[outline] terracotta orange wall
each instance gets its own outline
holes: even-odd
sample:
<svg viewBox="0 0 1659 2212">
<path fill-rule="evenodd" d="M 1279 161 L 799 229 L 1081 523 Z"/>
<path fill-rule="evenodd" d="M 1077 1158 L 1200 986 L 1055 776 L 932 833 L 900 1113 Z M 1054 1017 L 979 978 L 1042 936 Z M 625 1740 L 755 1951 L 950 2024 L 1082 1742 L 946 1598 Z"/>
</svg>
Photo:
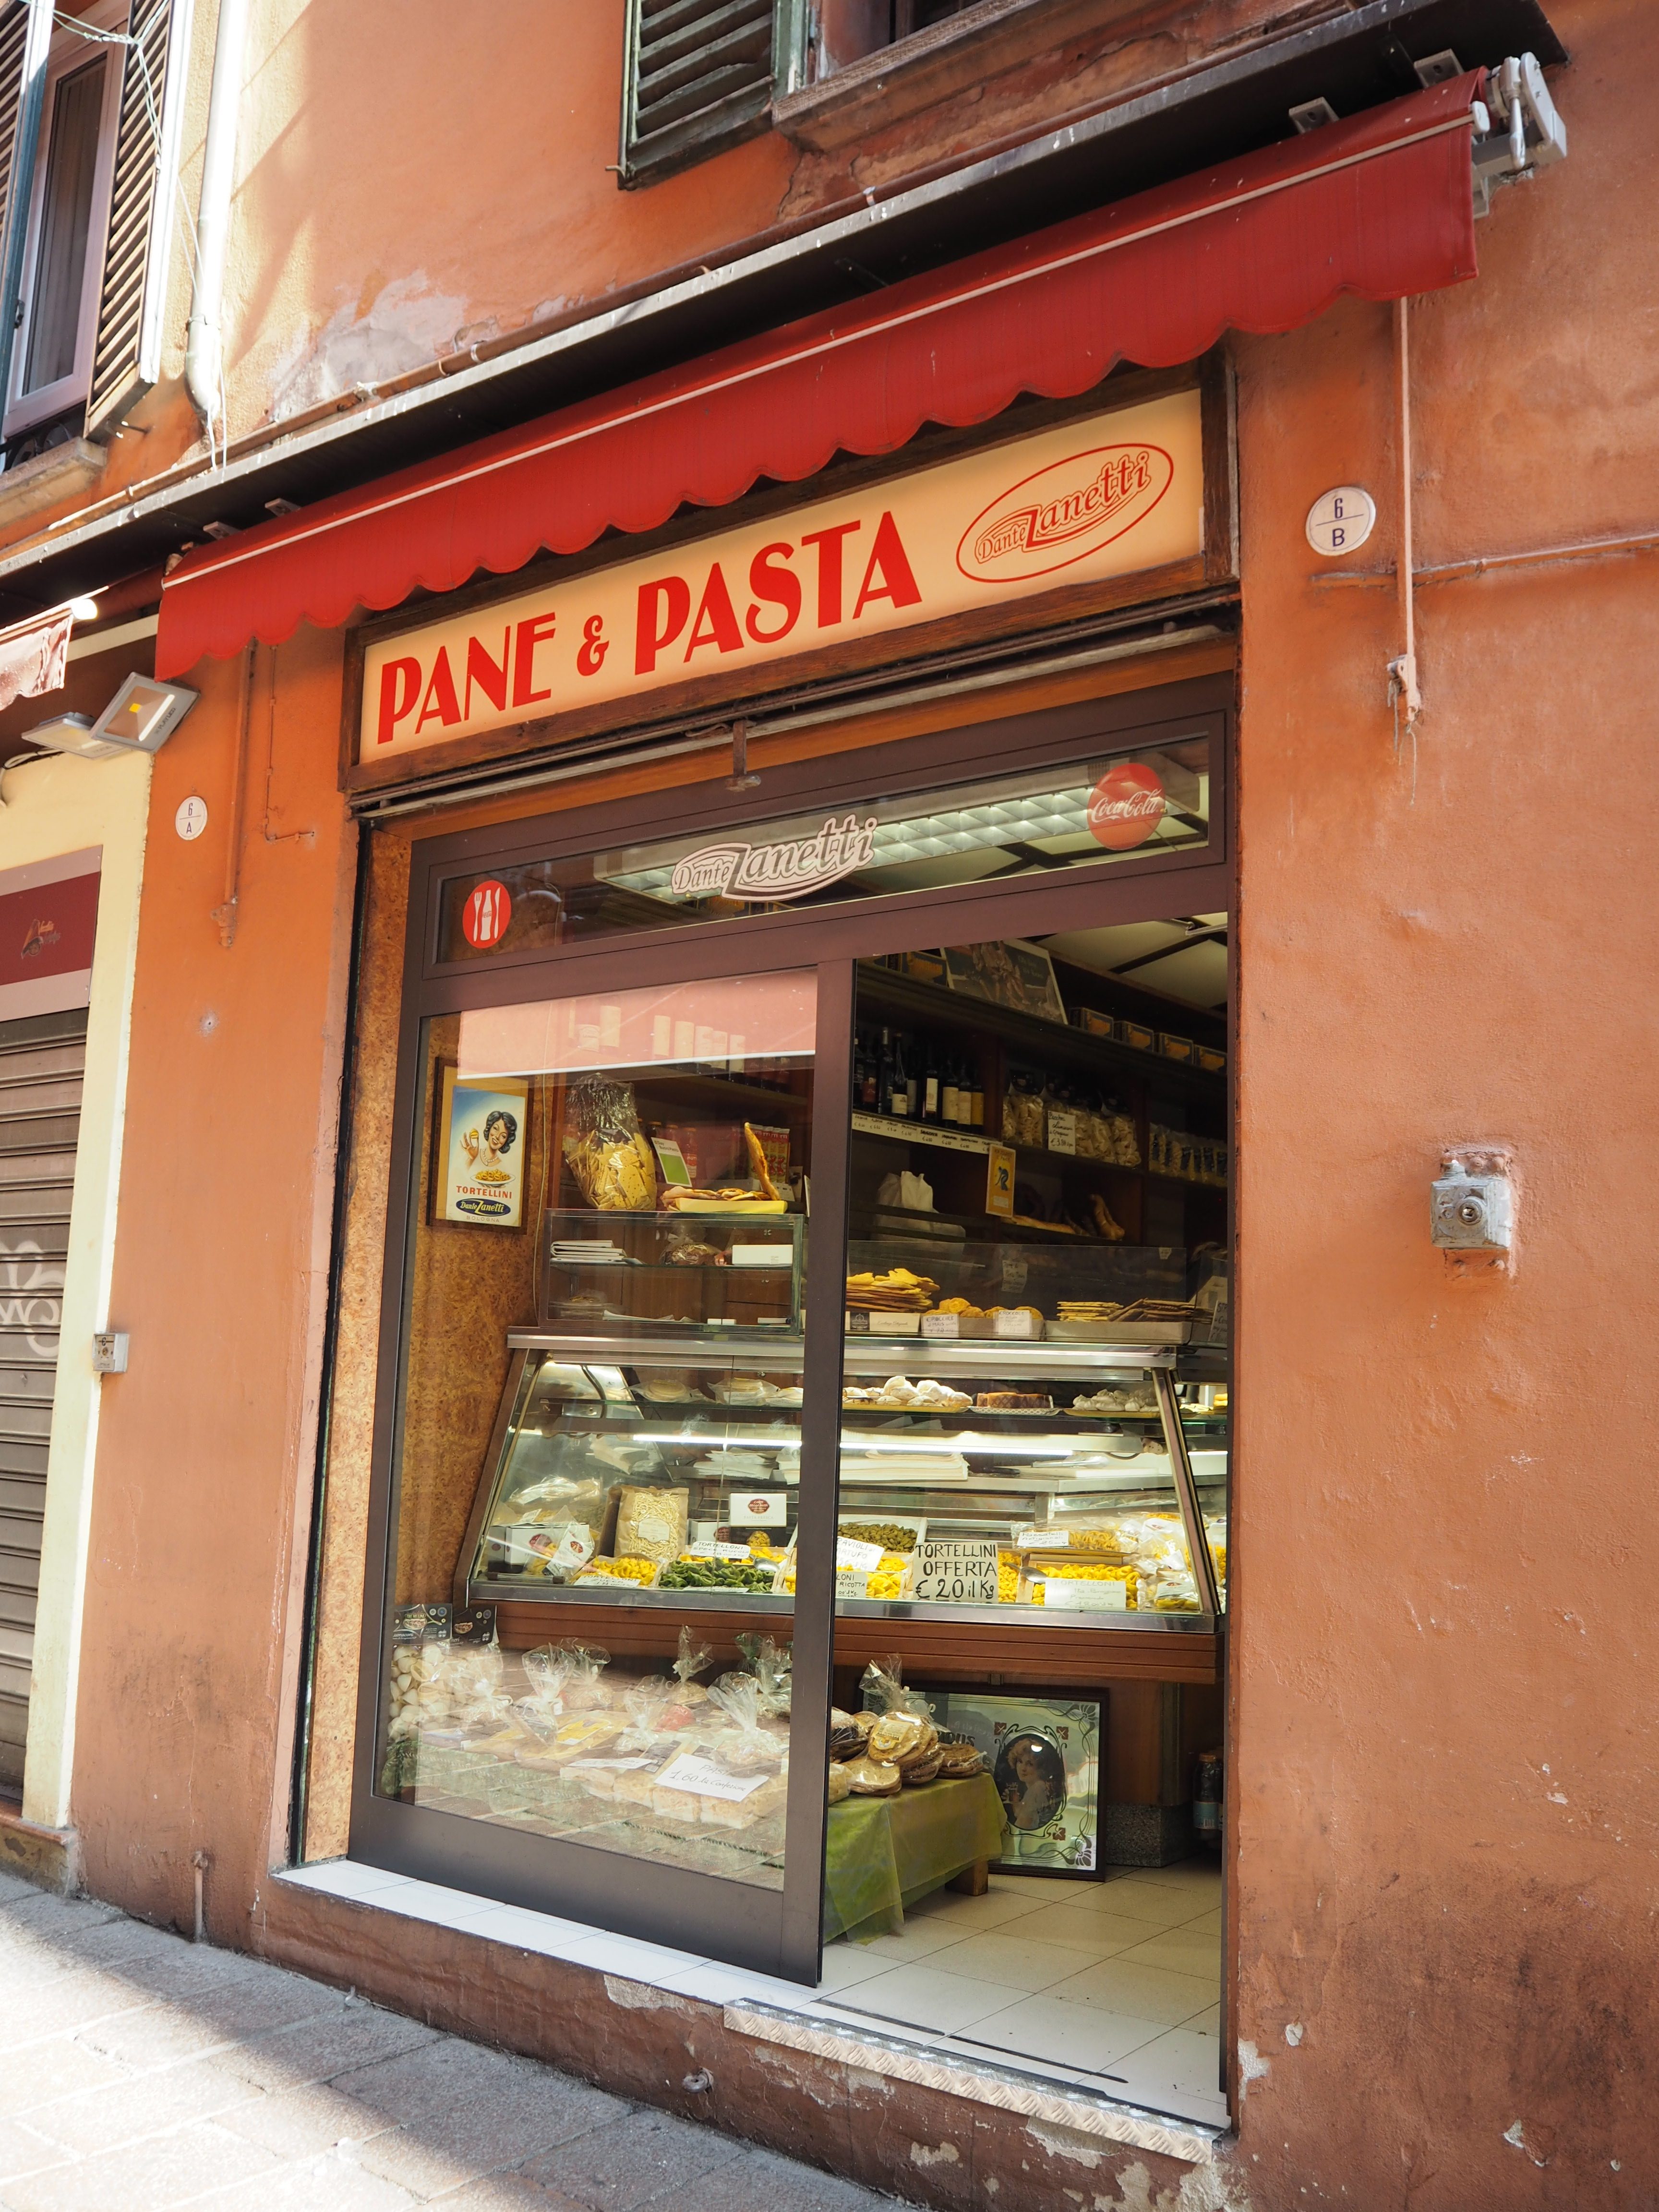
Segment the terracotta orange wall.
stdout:
<svg viewBox="0 0 1659 2212">
<path fill-rule="evenodd" d="M 91 1889 L 153 1917 L 191 1924 L 193 1850 L 209 1850 L 209 1918 L 218 1939 L 235 1941 L 286 1814 L 286 1776 L 326 1295 L 343 1013 L 350 933 L 355 839 L 334 789 L 341 641 L 305 632 L 276 655 L 274 732 L 270 653 L 261 651 L 251 704 L 243 859 L 235 943 L 225 949 L 210 912 L 223 901 L 241 662 L 203 664 L 201 702 L 156 760 L 140 932 L 111 1325 L 131 1333 L 131 1368 L 104 1391 L 88 1567 L 74 1804 Z M 193 793 L 209 802 L 209 828 L 187 845 L 172 827 L 179 801 Z"/>
<path fill-rule="evenodd" d="M 1249 2053 L 1238 2179 L 1257 2210 L 1334 2200 L 1431 2212 L 1655 2200 L 1654 1721 L 1640 1639 L 1652 1576 L 1642 1403 L 1649 1329 L 1638 1285 L 1654 1240 L 1652 975 L 1652 567 L 1645 561 L 1540 569 L 1421 592 L 1425 714 L 1415 756 L 1395 757 L 1382 672 L 1399 644 L 1390 590 L 1316 586 L 1301 522 L 1318 492 L 1357 479 L 1382 494 L 1382 524 L 1358 568 L 1392 561 L 1394 429 L 1387 310 L 1352 304 L 1294 337 L 1238 343 L 1246 620 L 1240 788 L 1240 1382 L 1233 1662 L 1235 2035 Z M 113 1323 L 132 1330 L 132 1370 L 104 1392 L 75 1800 L 94 1891 L 167 1918 L 189 1915 L 191 1850 L 210 1850 L 210 1923 L 235 1939 L 283 1827 L 325 1285 L 353 846 L 334 788 L 339 640 L 302 635 L 280 653 L 267 843 L 264 689 L 255 691 L 241 923 L 228 952 L 214 930 L 236 723 L 237 664 L 203 669 L 204 702 L 160 758 L 143 917 Z M 1553 11 L 1577 57 L 1559 85 L 1574 138 L 1567 167 L 1504 198 L 1480 234 L 1480 282 L 1415 309 L 1419 561 L 1603 534 L 1659 516 L 1659 435 L 1651 395 L 1653 143 L 1639 97 L 1652 32 L 1634 0 L 1560 0 Z M 1447 1143 L 1510 1144 L 1522 1176 L 1521 1255 L 1513 1279 L 1454 1280 L 1427 1243 L 1427 1186 Z M 172 811 L 194 788 L 216 810 L 199 846 L 173 839 Z"/>
<path fill-rule="evenodd" d="M 1259 0 L 1081 0 L 1065 12 L 1065 38 L 995 76 L 829 154 L 811 154 L 772 131 L 636 190 L 619 191 L 616 177 L 623 62 L 624 0 L 503 0 L 461 15 L 440 0 L 265 0 L 252 16 L 228 279 L 228 386 L 233 438 L 363 381 L 382 381 L 444 356 L 592 307 L 668 270 L 690 271 L 775 227 L 799 225 L 994 144 L 1052 129 L 1058 117 L 1099 105 L 1227 41 L 1264 13 Z"/>
<path fill-rule="evenodd" d="M 1236 2034 L 1261 2068 L 1243 2105 L 1241 2164 L 1259 2206 L 1340 2202 L 1435 2212 L 1659 2202 L 1659 2009 L 1649 1935 L 1656 1899 L 1655 1723 L 1646 1644 L 1654 1576 L 1646 1269 L 1659 1204 L 1647 1160 L 1656 1087 L 1653 714 L 1656 653 L 1654 559 L 1528 570 L 1419 592 L 1425 711 L 1417 748 L 1395 755 L 1382 667 L 1400 645 L 1390 589 L 1320 589 L 1301 524 L 1323 489 L 1356 480 L 1382 494 L 1378 538 L 1352 565 L 1392 562 L 1397 510 L 1389 310 L 1353 305 L 1296 337 L 1238 347 L 1246 601 L 1240 782 L 1240 1322 L 1233 1595 Z M 1567 166 L 1502 198 L 1479 234 L 1480 280 L 1413 308 L 1419 564 L 1601 536 L 1659 522 L 1659 423 L 1652 403 L 1652 227 L 1620 218 L 1659 191 L 1652 126 L 1628 91 L 1653 55 L 1650 11 L 1603 0 L 1551 9 L 1577 59 L 1557 88 L 1573 137 Z M 1428 1186 L 1447 1146 L 1511 1146 L 1522 1184 L 1515 1274 L 1457 1273 L 1428 1243 Z"/>
</svg>

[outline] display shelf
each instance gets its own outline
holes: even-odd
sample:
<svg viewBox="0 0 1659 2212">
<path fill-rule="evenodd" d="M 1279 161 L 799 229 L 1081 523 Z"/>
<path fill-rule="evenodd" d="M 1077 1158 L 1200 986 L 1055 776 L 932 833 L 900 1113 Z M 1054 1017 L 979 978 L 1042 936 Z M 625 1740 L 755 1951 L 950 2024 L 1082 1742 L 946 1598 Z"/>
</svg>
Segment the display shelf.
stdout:
<svg viewBox="0 0 1659 2212">
<path fill-rule="evenodd" d="M 762 1275 L 787 1272 L 792 1265 L 793 1255 L 776 1266 L 685 1263 L 637 1261 L 629 1257 L 605 1261 L 580 1261 L 558 1260 L 550 1263 L 576 1276 L 606 1271 L 623 1270 L 631 1273 L 663 1273 L 678 1276 L 711 1274 L 741 1281 L 750 1274 Z M 718 1221 L 726 1217 L 686 1216 L 675 1218 L 687 1221 L 712 1218 Z M 780 1217 L 763 1217 L 775 1220 Z"/>
<path fill-rule="evenodd" d="M 647 1066 L 635 1078 L 638 1090 L 647 1095 L 660 1087 L 671 1087 L 677 1111 L 688 1104 L 724 1105 L 735 1109 L 734 1118 L 757 1121 L 768 1109 L 781 1118 L 810 1116 L 811 1103 L 811 1092 L 775 1089 L 742 1078 L 718 1074 L 711 1071 L 658 1070 Z"/>
<path fill-rule="evenodd" d="M 952 1125 L 854 1109 L 850 1125 L 855 1133 L 983 1157 L 988 1155 L 991 1140 L 980 1133 Z"/>
<path fill-rule="evenodd" d="M 861 1376 L 915 1369 L 919 1372 L 1018 1377 L 1051 1375 L 1080 1378 L 1098 1369 L 1133 1372 L 1174 1367 L 1181 1347 L 1149 1345 L 1054 1344 L 1043 1340 L 852 1337 L 845 1339 L 843 1371 Z M 783 1372 L 802 1365 L 805 1346 L 798 1335 L 732 1330 L 696 1346 L 681 1336 L 633 1339 L 535 1329 L 509 1331 L 507 1348 L 556 1353 L 568 1364 L 703 1366 L 728 1364 Z"/>
<path fill-rule="evenodd" d="M 863 960 L 857 964 L 860 1023 L 890 1011 L 924 1026 L 968 1027 L 995 1037 L 1023 1054 L 1053 1066 L 1144 1083 L 1161 1095 L 1219 1103 L 1225 1096 L 1225 1073 L 1212 1073 L 1046 1019 L 901 975 Z"/>
<path fill-rule="evenodd" d="M 1054 1343 L 1044 1340 L 994 1339 L 962 1340 L 850 1336 L 844 1341 L 843 1371 L 858 1375 L 915 1370 L 919 1373 L 1017 1378 L 1051 1376 L 1080 1379 L 1098 1370 L 1135 1372 L 1174 1366 L 1177 1347 L 1169 1346 Z"/>
</svg>

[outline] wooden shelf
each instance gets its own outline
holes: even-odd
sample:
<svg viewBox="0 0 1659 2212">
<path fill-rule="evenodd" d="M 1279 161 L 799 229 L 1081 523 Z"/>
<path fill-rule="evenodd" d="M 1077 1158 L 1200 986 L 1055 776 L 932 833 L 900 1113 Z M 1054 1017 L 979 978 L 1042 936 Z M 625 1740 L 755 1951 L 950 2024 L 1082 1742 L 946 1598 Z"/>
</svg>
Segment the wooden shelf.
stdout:
<svg viewBox="0 0 1659 2212">
<path fill-rule="evenodd" d="M 865 1025 L 879 1009 L 898 1013 L 924 1026 L 970 1028 L 998 1038 L 1016 1051 L 1048 1064 L 1143 1084 L 1160 1097 L 1198 1099 L 1218 1107 L 1224 1101 L 1226 1078 L 1091 1035 L 1079 1030 L 908 977 L 872 963 L 860 962 L 857 978 L 858 1021 Z"/>
</svg>

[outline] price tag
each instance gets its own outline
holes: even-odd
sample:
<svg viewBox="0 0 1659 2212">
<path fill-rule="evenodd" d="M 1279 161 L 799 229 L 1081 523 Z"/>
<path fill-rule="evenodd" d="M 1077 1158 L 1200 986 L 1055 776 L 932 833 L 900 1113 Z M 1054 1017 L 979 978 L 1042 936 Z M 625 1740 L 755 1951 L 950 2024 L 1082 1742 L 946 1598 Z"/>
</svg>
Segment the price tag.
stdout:
<svg viewBox="0 0 1659 2212">
<path fill-rule="evenodd" d="M 1085 1611 L 1127 1611 L 1127 1583 L 1120 1580 L 1087 1580 L 1066 1577 L 1051 1577 L 1045 1579 L 1045 1608 Z"/>
<path fill-rule="evenodd" d="M 1014 1542 L 1017 1548 L 1038 1547 L 1044 1549 L 1070 1547 L 1070 1530 L 1064 1528 L 1041 1528 L 1033 1526 L 1016 1530 Z"/>
<path fill-rule="evenodd" d="M 1075 1155 L 1077 1118 L 1075 1112 L 1069 1109 L 1051 1109 L 1048 1112 L 1047 1124 L 1047 1147 L 1052 1152 Z"/>
<path fill-rule="evenodd" d="M 866 1598 L 868 1595 L 868 1574 L 861 1571 L 845 1570 L 837 1571 L 836 1578 L 836 1594 L 837 1598 Z"/>
<path fill-rule="evenodd" d="M 912 1592 L 917 1600 L 957 1603 L 995 1603 L 998 1593 L 998 1543 L 994 1538 L 979 1539 L 925 1539 L 915 1547 Z"/>
<path fill-rule="evenodd" d="M 691 1556 L 696 1559 L 748 1562 L 752 1557 L 748 1545 L 714 1540 L 701 1540 L 691 1544 L 688 1548 Z"/>
<path fill-rule="evenodd" d="M 740 1803 L 772 1778 L 763 1773 L 753 1776 L 734 1776 L 714 1765 L 711 1761 L 693 1754 L 679 1754 L 658 1773 L 656 1780 L 662 1787 Z"/>
<path fill-rule="evenodd" d="M 836 1565 L 838 1572 L 851 1570 L 866 1576 L 879 1568 L 884 1553 L 881 1545 L 846 1538 L 838 1538 L 836 1547 Z"/>
</svg>

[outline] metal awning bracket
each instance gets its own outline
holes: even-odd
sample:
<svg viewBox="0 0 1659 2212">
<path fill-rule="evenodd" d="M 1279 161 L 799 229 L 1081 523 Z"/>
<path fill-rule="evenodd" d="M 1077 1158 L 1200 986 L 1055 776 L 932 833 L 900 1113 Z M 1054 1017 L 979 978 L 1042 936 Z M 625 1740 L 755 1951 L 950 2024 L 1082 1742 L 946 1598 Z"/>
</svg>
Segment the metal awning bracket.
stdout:
<svg viewBox="0 0 1659 2212">
<path fill-rule="evenodd" d="M 1473 155 L 1475 211 L 1478 217 L 1489 213 L 1492 193 L 1502 187 L 1531 179 L 1538 169 L 1565 159 L 1568 149 L 1565 125 L 1545 84 L 1542 71 L 1534 54 L 1509 58 L 1487 72 L 1483 100 L 1475 102 Z"/>
</svg>

